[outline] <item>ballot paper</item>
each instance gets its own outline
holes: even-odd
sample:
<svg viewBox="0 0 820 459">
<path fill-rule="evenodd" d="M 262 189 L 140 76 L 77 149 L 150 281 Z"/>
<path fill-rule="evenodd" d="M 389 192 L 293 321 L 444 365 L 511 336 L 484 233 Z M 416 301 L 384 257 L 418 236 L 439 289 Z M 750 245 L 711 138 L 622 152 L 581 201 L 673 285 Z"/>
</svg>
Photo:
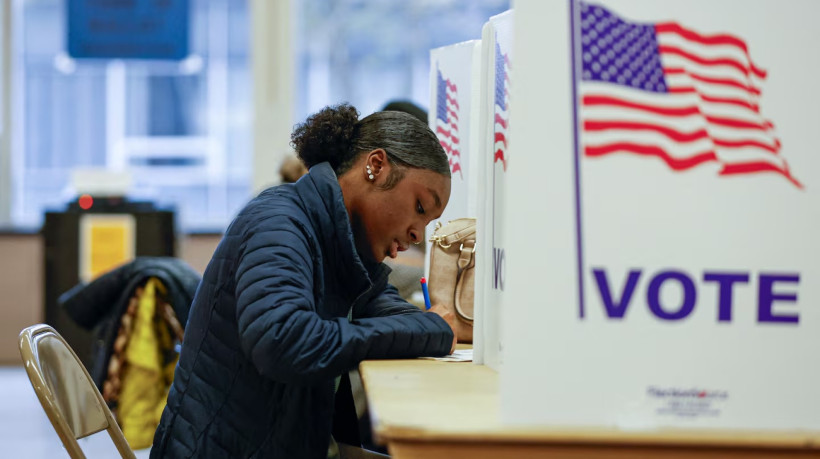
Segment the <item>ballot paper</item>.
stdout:
<svg viewBox="0 0 820 459">
<path fill-rule="evenodd" d="M 425 359 L 441 361 L 454 362 L 471 362 L 473 359 L 473 349 L 467 349 L 463 350 L 456 350 L 452 354 L 441 357 L 420 357 L 421 359 Z"/>
</svg>

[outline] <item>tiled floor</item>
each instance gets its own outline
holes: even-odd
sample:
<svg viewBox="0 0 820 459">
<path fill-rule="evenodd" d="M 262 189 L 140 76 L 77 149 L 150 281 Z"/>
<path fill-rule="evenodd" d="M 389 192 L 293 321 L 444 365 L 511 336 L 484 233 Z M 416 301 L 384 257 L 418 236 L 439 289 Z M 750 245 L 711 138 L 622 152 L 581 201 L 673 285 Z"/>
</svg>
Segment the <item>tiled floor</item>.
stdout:
<svg viewBox="0 0 820 459">
<path fill-rule="evenodd" d="M 0 457 L 7 458 L 48 459 L 69 457 L 47 418 L 31 386 L 23 367 L 0 367 Z M 119 457 L 117 452 L 106 432 L 101 432 L 86 439 L 80 440 L 80 444 L 89 459 Z M 138 458 L 148 458 L 149 449 L 135 452 Z"/>
</svg>

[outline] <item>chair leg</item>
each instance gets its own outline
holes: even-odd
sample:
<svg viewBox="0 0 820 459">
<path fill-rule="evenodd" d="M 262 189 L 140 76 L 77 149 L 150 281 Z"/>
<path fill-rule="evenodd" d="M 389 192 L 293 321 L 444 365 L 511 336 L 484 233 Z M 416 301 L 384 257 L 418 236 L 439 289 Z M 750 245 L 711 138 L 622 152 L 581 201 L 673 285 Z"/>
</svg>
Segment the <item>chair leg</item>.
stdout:
<svg viewBox="0 0 820 459">
<path fill-rule="evenodd" d="M 114 421 L 113 425 L 109 425 L 107 431 L 112 440 L 120 454 L 124 458 L 133 459 L 137 459 L 133 451 L 125 439 L 118 425 Z"/>
</svg>

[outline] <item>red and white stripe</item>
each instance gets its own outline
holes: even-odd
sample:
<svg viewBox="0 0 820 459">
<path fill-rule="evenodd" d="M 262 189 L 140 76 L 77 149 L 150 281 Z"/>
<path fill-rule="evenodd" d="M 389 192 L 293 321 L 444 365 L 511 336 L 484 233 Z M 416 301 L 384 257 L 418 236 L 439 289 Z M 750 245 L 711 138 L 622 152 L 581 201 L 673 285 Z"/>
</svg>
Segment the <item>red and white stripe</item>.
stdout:
<svg viewBox="0 0 820 459">
<path fill-rule="evenodd" d="M 781 154 L 781 143 L 776 134 L 774 124 L 761 114 L 760 101 L 767 73 L 751 60 L 746 44 L 739 38 L 727 34 L 705 36 L 674 23 L 656 24 L 656 32 L 662 64 L 669 93 L 656 93 L 608 83 L 584 81 L 580 86 L 582 123 L 585 155 L 592 157 L 622 152 L 659 157 L 673 170 L 684 170 L 712 162 L 720 166 L 720 175 L 728 175 L 773 172 L 781 175 L 798 187 L 803 187 L 792 175 L 785 159 Z"/>
<path fill-rule="evenodd" d="M 460 109 L 457 98 L 458 94 L 457 85 L 448 79 L 445 79 L 446 91 L 446 107 L 448 122 L 445 122 L 439 118 L 436 118 L 436 134 L 442 146 L 447 153 L 452 174 L 458 173 L 463 176 L 461 165 L 458 125 L 459 120 L 458 113 Z"/>
<path fill-rule="evenodd" d="M 509 69 L 510 67 L 508 54 L 503 54 L 504 86 L 504 100 L 506 108 L 500 106 L 494 102 L 494 156 L 493 163 L 501 162 L 504 169 L 506 172 L 508 155 L 507 154 L 508 136 L 509 104 L 509 92 L 510 88 Z"/>
</svg>

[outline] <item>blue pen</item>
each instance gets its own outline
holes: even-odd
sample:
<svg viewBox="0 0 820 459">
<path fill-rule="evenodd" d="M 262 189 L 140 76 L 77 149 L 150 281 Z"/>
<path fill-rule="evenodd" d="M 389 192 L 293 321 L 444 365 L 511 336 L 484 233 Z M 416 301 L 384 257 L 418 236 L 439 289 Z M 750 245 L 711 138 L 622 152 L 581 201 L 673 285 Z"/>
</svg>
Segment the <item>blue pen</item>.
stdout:
<svg viewBox="0 0 820 459">
<path fill-rule="evenodd" d="M 420 281 L 425 303 L 425 309 L 428 310 L 431 308 L 431 303 L 426 278 L 422 277 Z"/>
</svg>

